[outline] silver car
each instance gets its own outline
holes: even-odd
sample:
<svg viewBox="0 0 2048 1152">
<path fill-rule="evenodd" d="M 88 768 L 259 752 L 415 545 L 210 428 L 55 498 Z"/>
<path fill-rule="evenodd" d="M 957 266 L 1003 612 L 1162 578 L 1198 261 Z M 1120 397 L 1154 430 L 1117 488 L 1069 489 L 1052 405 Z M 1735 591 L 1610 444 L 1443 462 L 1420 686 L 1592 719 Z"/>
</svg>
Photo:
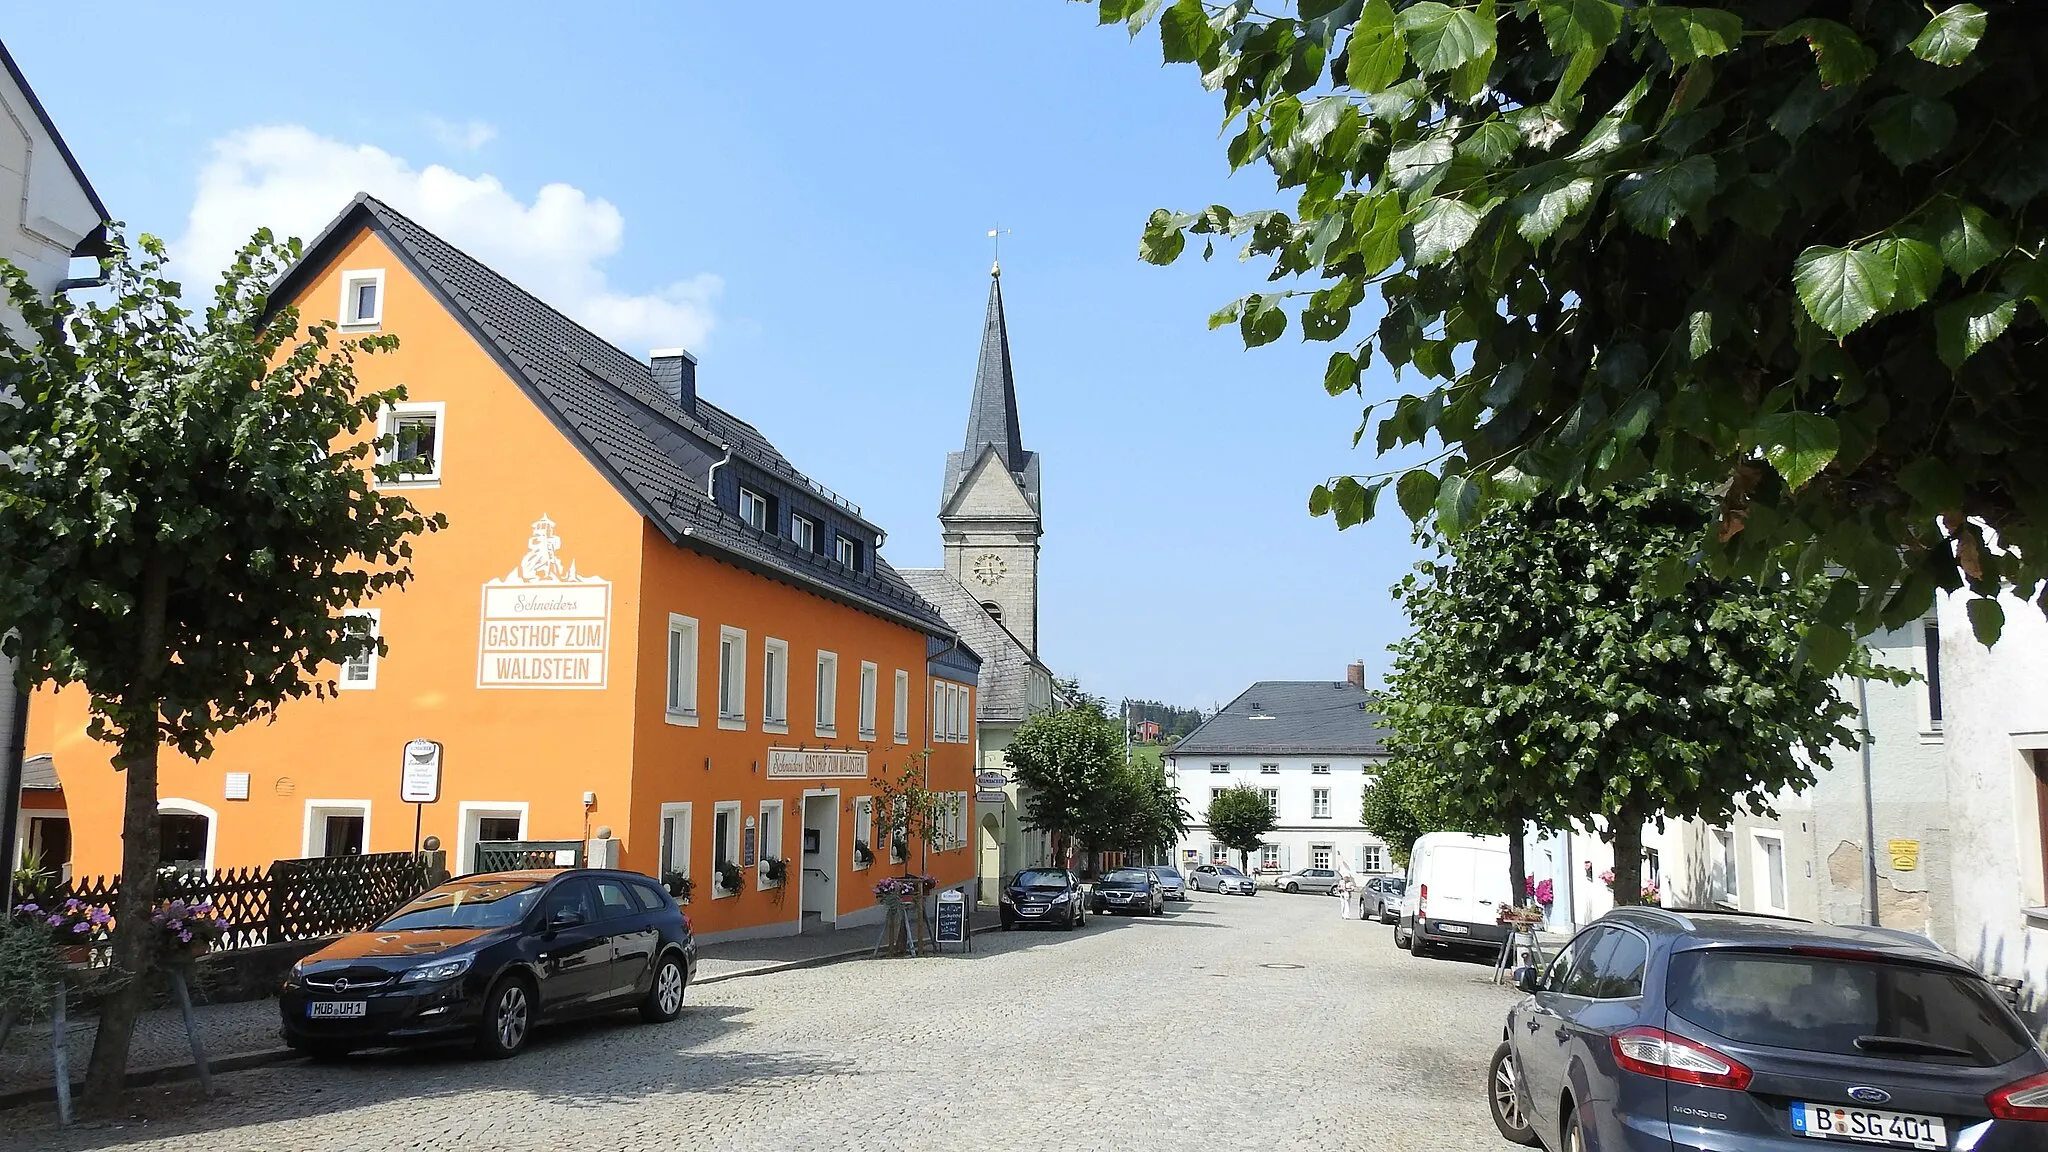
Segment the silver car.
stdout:
<svg viewBox="0 0 2048 1152">
<path fill-rule="evenodd" d="M 1189 875 L 1189 885 L 1196 891 L 1212 891 L 1223 894 L 1256 895 L 1257 889 L 1255 881 L 1236 867 L 1225 864 L 1201 864 L 1192 869 Z"/>
<path fill-rule="evenodd" d="M 1328 894 L 1334 892 L 1339 883 L 1339 874 L 1332 868 L 1310 867 L 1283 874 L 1272 883 L 1274 887 L 1287 893 L 1310 892 Z"/>
<path fill-rule="evenodd" d="M 1386 923 L 1393 923 L 1398 919 L 1400 902 L 1405 886 L 1405 878 L 1397 876 L 1379 876 L 1366 880 L 1361 890 L 1363 918 L 1379 920 Z"/>
<path fill-rule="evenodd" d="M 1185 901 L 1187 896 L 1183 878 L 1177 869 L 1168 864 L 1151 868 L 1164 898 L 1168 900 Z"/>
</svg>

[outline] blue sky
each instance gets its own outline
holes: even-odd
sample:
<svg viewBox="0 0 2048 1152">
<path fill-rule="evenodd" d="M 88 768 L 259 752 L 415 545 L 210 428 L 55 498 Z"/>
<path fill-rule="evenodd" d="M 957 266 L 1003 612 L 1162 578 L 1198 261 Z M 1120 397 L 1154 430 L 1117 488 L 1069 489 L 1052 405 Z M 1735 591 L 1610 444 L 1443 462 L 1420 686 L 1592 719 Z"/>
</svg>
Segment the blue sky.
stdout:
<svg viewBox="0 0 2048 1152">
<path fill-rule="evenodd" d="M 171 239 L 191 278 L 257 221 L 309 236 L 365 184 L 634 352 L 676 343 L 698 350 L 703 394 L 761 427 L 808 475 L 855 500 L 891 533 L 885 553 L 898 567 L 938 564 L 936 505 L 945 455 L 962 437 L 987 284 L 991 226 L 1004 226 L 1004 284 L 1026 445 L 1044 454 L 1043 656 L 1094 692 L 1211 707 L 1258 678 L 1334 678 L 1359 657 L 1377 681 L 1402 619 L 1387 590 L 1416 557 L 1400 514 L 1341 534 L 1304 510 L 1309 487 L 1333 473 L 1378 467 L 1350 444 L 1360 404 L 1322 394 L 1324 346 L 1288 339 L 1253 353 L 1204 322 L 1211 309 L 1264 283 L 1262 267 L 1233 257 L 1159 270 L 1136 260 L 1138 231 L 1152 208 L 1276 204 L 1270 178 L 1226 172 L 1215 102 L 1186 67 L 1160 68 L 1156 38 L 1096 27 L 1091 6 L 1046 0 L 989 0 L 875 16 L 824 4 L 763 19 L 754 5 L 522 4 L 209 5 L 204 21 L 175 4 L 17 5 L 0 32 L 114 215 Z M 119 60 L 94 58 L 108 28 L 121 28 Z"/>
</svg>

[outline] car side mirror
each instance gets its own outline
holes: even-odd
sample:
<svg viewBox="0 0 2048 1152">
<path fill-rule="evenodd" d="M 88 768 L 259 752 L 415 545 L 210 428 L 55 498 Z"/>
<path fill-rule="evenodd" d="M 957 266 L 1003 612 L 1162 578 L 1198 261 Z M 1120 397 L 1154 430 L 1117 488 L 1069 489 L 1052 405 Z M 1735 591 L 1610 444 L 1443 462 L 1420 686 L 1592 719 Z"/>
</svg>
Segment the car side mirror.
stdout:
<svg viewBox="0 0 2048 1152">
<path fill-rule="evenodd" d="M 1538 970 L 1531 966 L 1522 966 L 1514 969 L 1513 974 L 1515 987 L 1524 993 L 1533 993 L 1539 991 Z"/>
<path fill-rule="evenodd" d="M 562 907 L 554 910 L 549 917 L 547 923 L 548 930 L 555 931 L 581 925 L 584 921 L 584 917 L 579 910 L 572 907 Z"/>
</svg>

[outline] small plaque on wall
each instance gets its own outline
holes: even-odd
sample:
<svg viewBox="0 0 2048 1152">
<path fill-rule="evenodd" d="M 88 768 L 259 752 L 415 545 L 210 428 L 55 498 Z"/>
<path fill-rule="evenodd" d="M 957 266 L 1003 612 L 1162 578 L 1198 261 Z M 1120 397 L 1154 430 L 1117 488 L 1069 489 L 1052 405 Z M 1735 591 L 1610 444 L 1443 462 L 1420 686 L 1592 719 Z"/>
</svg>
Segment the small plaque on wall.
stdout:
<svg viewBox="0 0 2048 1152">
<path fill-rule="evenodd" d="M 754 867 L 757 863 L 757 829 L 750 826 L 744 829 L 742 855 L 742 865 L 746 867 Z"/>
</svg>

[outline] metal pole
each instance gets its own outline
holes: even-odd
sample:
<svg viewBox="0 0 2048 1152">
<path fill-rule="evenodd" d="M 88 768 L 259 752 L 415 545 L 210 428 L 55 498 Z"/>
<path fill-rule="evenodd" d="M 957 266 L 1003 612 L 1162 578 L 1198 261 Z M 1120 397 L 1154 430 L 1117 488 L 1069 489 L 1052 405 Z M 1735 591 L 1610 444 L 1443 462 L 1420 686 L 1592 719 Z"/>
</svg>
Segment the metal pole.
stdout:
<svg viewBox="0 0 2048 1152">
<path fill-rule="evenodd" d="M 16 865 L 15 848 L 20 822 L 20 804 L 23 776 L 29 696 L 14 686 L 15 661 L 0 656 L 0 700 L 12 705 L 5 718 L 9 721 L 0 732 L 6 742 L 0 746 L 0 861 L 6 865 L 0 868 L 0 911 L 13 907 L 13 875 Z"/>
<path fill-rule="evenodd" d="M 1867 681 L 1861 676 L 1856 678 L 1866 841 L 1864 856 L 1866 922 L 1872 926 L 1881 926 L 1881 919 L 1878 904 L 1878 882 L 1876 862 L 1876 838 L 1871 744 L 1872 740 L 1868 722 Z"/>
<path fill-rule="evenodd" d="M 424 803 L 416 803 L 415 835 L 414 852 L 416 857 L 420 852 L 423 812 Z M 364 850 L 368 850 L 367 844 Z"/>
</svg>

